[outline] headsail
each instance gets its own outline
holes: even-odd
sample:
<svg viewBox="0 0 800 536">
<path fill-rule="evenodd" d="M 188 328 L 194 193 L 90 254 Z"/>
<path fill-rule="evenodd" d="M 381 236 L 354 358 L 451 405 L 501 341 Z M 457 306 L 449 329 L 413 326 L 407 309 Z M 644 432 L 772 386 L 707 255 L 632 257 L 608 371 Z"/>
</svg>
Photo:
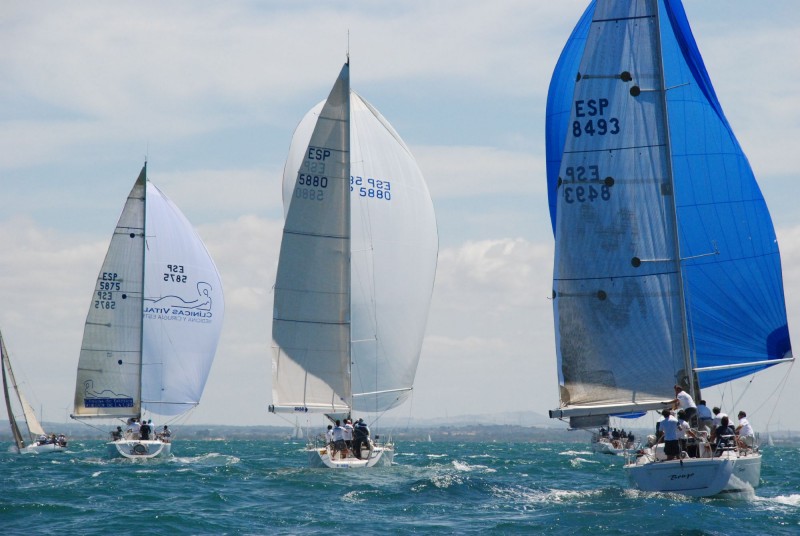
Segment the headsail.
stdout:
<svg viewBox="0 0 800 536">
<path fill-rule="evenodd" d="M 613 2 L 599 0 L 590 4 L 558 62 L 548 96 L 548 182 L 556 243 L 553 296 L 562 408 L 551 412 L 552 417 L 618 413 L 655 408 L 671 398 L 673 383 L 694 384 L 694 371 L 712 365 L 777 360 L 790 354 L 778 250 L 769 214 L 749 166 L 718 104 L 679 1 Z M 763 365 L 699 373 L 700 385 L 707 386 L 751 373 Z"/>
<path fill-rule="evenodd" d="M 425 180 L 411 152 L 393 128 L 379 112 L 358 94 L 351 92 L 352 230 L 352 357 L 353 408 L 360 411 L 379 412 L 397 406 L 410 396 L 420 355 L 433 288 L 438 252 L 438 237 L 433 206 Z"/>
<path fill-rule="evenodd" d="M 193 227 L 176 205 L 149 181 L 147 187 L 145 278 L 143 306 L 142 406 L 145 410 L 161 415 L 174 415 L 182 413 L 199 404 L 216 351 L 223 323 L 224 305 L 221 279 L 213 260 Z"/>
</svg>

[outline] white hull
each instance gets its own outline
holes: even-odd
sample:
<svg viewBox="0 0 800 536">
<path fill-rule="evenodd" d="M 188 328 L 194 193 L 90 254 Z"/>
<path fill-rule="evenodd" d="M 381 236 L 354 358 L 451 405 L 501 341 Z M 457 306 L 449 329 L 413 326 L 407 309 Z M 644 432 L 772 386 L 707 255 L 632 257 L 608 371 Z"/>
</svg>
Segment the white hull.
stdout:
<svg viewBox="0 0 800 536">
<path fill-rule="evenodd" d="M 330 458 L 328 449 L 324 447 L 308 447 L 306 451 L 308 455 L 309 463 L 310 467 L 319 468 L 346 469 L 352 469 L 389 466 L 393 464 L 394 450 L 393 445 L 385 445 L 381 446 L 375 446 L 370 450 L 362 450 L 362 459 L 355 458 L 352 454 L 344 458 L 337 457 L 333 459 Z"/>
<path fill-rule="evenodd" d="M 643 456 L 624 466 L 631 484 L 639 490 L 654 492 L 670 492 L 699 497 L 746 492 L 759 486 L 762 454 L 754 451 L 746 454 L 732 450 L 723 452 L 721 456 L 712 458 L 684 458 L 680 460 L 664 460 Z"/>
<path fill-rule="evenodd" d="M 597 440 L 593 440 L 591 444 L 593 452 L 597 453 L 621 456 L 625 456 L 627 454 L 632 454 L 636 449 L 621 448 L 617 447 L 609 440 L 605 438 L 601 438 Z"/>
<path fill-rule="evenodd" d="M 107 443 L 108 451 L 109 456 L 113 458 L 120 457 L 131 459 L 147 459 L 161 457 L 167 457 L 171 455 L 171 443 L 166 443 L 159 440 L 131 440 L 123 439 Z"/>
<path fill-rule="evenodd" d="M 19 450 L 21 454 L 41 454 L 58 452 L 62 452 L 66 451 L 66 446 L 50 443 L 52 444 L 33 445 L 29 445 Z"/>
</svg>

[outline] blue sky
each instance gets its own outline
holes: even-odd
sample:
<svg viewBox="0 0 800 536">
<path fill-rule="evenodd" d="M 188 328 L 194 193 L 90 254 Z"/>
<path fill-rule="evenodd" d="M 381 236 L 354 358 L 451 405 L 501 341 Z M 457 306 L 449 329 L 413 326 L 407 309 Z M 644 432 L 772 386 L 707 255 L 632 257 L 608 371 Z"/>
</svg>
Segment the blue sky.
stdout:
<svg viewBox="0 0 800 536">
<path fill-rule="evenodd" d="M 545 192 L 544 109 L 549 78 L 564 42 L 588 2 L 581 0 L 543 1 L 271 2 L 26 2 L 6 1 L 0 21 L 0 201 L 0 325 L 19 373 L 47 420 L 63 420 L 71 407 L 77 361 L 89 298 L 114 224 L 146 156 L 151 180 L 179 206 L 198 229 L 222 273 L 228 308 L 221 343 L 201 405 L 190 418 L 192 423 L 283 424 L 265 410 L 270 401 L 270 334 L 272 293 L 282 220 L 280 178 L 293 129 L 308 109 L 326 96 L 345 58 L 349 38 L 352 86 L 391 122 L 415 154 L 433 195 L 440 235 L 439 270 L 413 399 L 396 412 L 418 418 L 518 411 L 546 412 L 558 404 L 551 306 L 552 239 Z M 800 11 L 793 0 L 770 2 L 769 8 L 744 0 L 685 0 L 685 7 L 721 103 L 755 170 L 774 217 L 782 250 L 791 333 L 800 345 L 800 215 L 795 208 L 800 154 L 795 145 L 800 133 Z M 759 430 L 769 421 L 773 404 L 762 403 L 789 368 L 757 376 L 741 403 Z M 793 371 L 771 427 L 800 428 L 800 374 Z M 703 393 L 710 403 L 736 401 L 744 386 L 735 386 L 733 391 Z"/>
</svg>

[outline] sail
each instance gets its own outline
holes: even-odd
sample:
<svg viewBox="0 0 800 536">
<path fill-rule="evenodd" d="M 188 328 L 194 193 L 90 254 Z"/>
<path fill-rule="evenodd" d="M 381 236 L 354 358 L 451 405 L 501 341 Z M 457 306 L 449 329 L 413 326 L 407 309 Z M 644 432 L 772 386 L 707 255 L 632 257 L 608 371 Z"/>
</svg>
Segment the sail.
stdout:
<svg viewBox="0 0 800 536">
<path fill-rule="evenodd" d="M 315 122 L 309 142 L 302 147 L 302 160 L 294 163 L 291 156 L 299 149 L 291 149 L 285 172 L 293 176 L 294 185 L 286 215 L 274 292 L 273 328 L 273 411 L 311 411 L 346 412 L 351 404 L 352 394 L 349 374 L 350 346 L 350 212 L 349 178 L 350 174 L 349 66 L 345 64 Z"/>
<path fill-rule="evenodd" d="M 215 264 L 195 230 L 176 205 L 154 185 L 147 182 L 147 195 L 144 298 L 143 303 L 142 376 L 142 407 L 146 410 L 161 415 L 175 415 L 185 412 L 199 403 L 215 354 L 222 327 L 224 306 L 221 280 Z"/>
<path fill-rule="evenodd" d="M 85 324 L 78 366 L 73 416 L 78 417 L 132 417 L 140 415 L 140 389 L 141 369 L 142 317 L 146 166 L 142 170 L 128 197 L 116 227 L 96 282 Z"/>
<path fill-rule="evenodd" d="M 12 368 L 10 358 L 1 333 L 0 336 L 0 356 L 2 356 L 2 376 L 7 410 L 10 423 L 17 450 L 25 446 L 25 441 L 19 423 L 19 413 L 25 423 L 27 430 L 27 439 L 30 444 L 38 437 L 46 434 L 32 407 L 23 394 L 17 382 Z M 10 378 L 10 386 L 8 381 Z"/>
<path fill-rule="evenodd" d="M 351 92 L 351 178 L 352 338 L 352 360 L 353 408 L 362 411 L 379 412 L 397 406 L 410 396 L 420 355 L 433 288 L 438 252 L 438 237 L 432 201 L 423 176 L 411 152 L 393 128 L 379 112 L 358 94 Z"/>
<path fill-rule="evenodd" d="M 3 389 L 8 418 L 13 438 L 18 453 L 25 445 L 25 441 L 23 437 L 18 423 L 12 398 L 12 388 L 14 393 L 18 394 L 19 390 L 11 368 L 10 359 L 1 333 L 0 336 L 0 357 L 2 361 L 2 366 L 1 366 Z M 11 383 L 9 386 L 9 378 Z"/>
<path fill-rule="evenodd" d="M 771 220 L 751 170 L 720 108 L 679 1 L 641 0 L 630 2 L 595 1 L 589 6 L 562 54 L 553 77 L 548 98 L 548 184 L 555 235 L 554 301 L 561 409 L 550 413 L 553 417 L 617 413 L 655 408 L 671 398 L 674 383 L 690 385 L 697 369 L 702 387 L 724 382 L 764 367 L 763 361 L 790 356 L 779 255 Z M 746 368 L 701 371 L 704 367 L 757 362 Z"/>
<path fill-rule="evenodd" d="M 349 91 L 349 131 L 350 183 L 348 204 L 350 213 L 350 367 L 348 372 L 352 388 L 352 410 L 379 412 L 399 405 L 410 395 L 420 355 L 432 292 L 438 252 L 438 237 L 432 201 L 423 176 L 411 152 L 391 125 L 375 108 L 354 91 Z M 296 196 L 297 170 L 303 165 L 315 126 L 328 99 L 308 112 L 295 131 L 284 171 L 283 192 L 287 221 Z M 274 375 L 273 387 L 282 380 Z"/>
<path fill-rule="evenodd" d="M 676 204 L 691 353 L 698 369 L 736 365 L 738 367 L 698 372 L 700 386 L 707 387 L 752 374 L 768 365 L 741 366 L 750 363 L 777 362 L 792 355 L 786 312 L 779 247 L 770 214 L 751 167 L 728 122 L 717 99 L 680 2 L 670 1 L 662 5 L 662 39 L 667 91 Z"/>
<path fill-rule="evenodd" d="M 137 417 L 145 410 L 161 415 L 177 415 L 198 405 L 215 354 L 223 320 L 224 304 L 220 277 L 213 261 L 199 237 L 179 209 L 157 188 L 146 180 L 146 165 L 136 181 L 123 209 L 98 278 L 86 322 L 78 368 L 74 417 Z"/>
</svg>

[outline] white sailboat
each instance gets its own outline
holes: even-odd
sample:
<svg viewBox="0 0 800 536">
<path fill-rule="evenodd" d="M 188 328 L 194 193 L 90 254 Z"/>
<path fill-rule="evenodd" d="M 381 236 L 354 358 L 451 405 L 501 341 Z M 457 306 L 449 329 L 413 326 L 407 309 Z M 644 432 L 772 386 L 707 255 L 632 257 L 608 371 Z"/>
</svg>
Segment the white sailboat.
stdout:
<svg viewBox="0 0 800 536">
<path fill-rule="evenodd" d="M 8 418 L 14 442 L 14 448 L 17 453 L 39 453 L 62 452 L 66 450 L 67 441 L 65 436 L 46 433 L 36 416 L 34 411 L 22 393 L 14 375 L 8 351 L 1 333 L 0 334 L 0 356 L 2 360 L 2 381 Z M 23 425 L 28 432 L 23 435 Z"/>
<path fill-rule="evenodd" d="M 199 403 L 216 350 L 224 314 L 224 304 L 221 280 L 211 257 L 194 229 L 178 208 L 146 178 L 146 163 L 129 195 L 113 235 L 96 283 L 86 320 L 77 373 L 73 419 L 113 419 L 130 424 L 132 419 L 144 419 L 144 412 L 163 417 L 173 417 L 187 412 Z M 172 439 L 152 430 L 149 436 L 124 429 L 107 444 L 111 457 L 148 458 L 170 456 Z"/>
<path fill-rule="evenodd" d="M 438 251 L 438 238 L 432 202 L 424 179 L 409 149 L 382 115 L 349 87 L 349 64 L 344 65 L 328 99 L 310 110 L 295 130 L 285 168 L 283 182 L 285 221 L 274 295 L 273 334 L 273 403 L 269 410 L 276 413 L 324 413 L 332 420 L 350 417 L 353 411 L 379 414 L 398 405 L 410 396 L 421 349 L 434 280 Z M 326 446 L 309 445 L 307 450 L 311 466 L 350 468 L 392 464 L 394 445 L 372 441 L 360 457 L 335 455 Z"/>
<path fill-rule="evenodd" d="M 555 238 L 553 298 L 561 405 L 550 413 L 552 418 L 569 419 L 572 427 L 589 428 L 611 416 L 624 416 L 670 407 L 677 384 L 699 401 L 701 389 L 751 375 L 775 364 L 792 361 L 777 240 L 768 210 L 747 160 L 723 114 L 679 0 L 592 0 L 564 49 L 553 76 L 548 97 L 547 138 L 549 199 Z M 762 457 L 756 448 L 715 450 L 700 429 L 700 457 L 666 460 L 660 447 L 648 449 L 624 466 L 632 486 L 645 491 L 668 491 L 701 497 L 758 487 Z"/>
</svg>

